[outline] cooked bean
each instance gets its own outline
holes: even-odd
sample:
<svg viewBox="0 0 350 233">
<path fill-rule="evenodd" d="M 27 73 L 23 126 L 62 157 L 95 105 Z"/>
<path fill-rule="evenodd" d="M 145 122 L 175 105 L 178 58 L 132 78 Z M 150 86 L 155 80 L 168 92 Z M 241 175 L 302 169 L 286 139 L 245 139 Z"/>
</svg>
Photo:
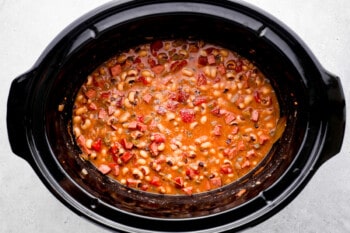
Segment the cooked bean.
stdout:
<svg viewBox="0 0 350 233">
<path fill-rule="evenodd" d="M 86 119 L 84 123 L 81 125 L 81 129 L 85 130 L 91 127 L 91 123 L 92 124 L 90 119 Z"/>
<path fill-rule="evenodd" d="M 132 174 L 135 178 L 136 179 L 142 180 L 144 178 L 144 174 L 139 170 L 140 169 L 134 168 L 132 172 Z"/>
<path fill-rule="evenodd" d="M 213 145 L 209 142 L 204 142 L 200 144 L 200 148 L 203 149 L 207 149 L 211 147 Z"/>
<path fill-rule="evenodd" d="M 140 169 L 145 176 L 148 176 L 146 175 L 150 174 L 150 170 L 148 166 L 140 166 Z M 145 177 L 146 179 L 147 181 L 147 177 Z"/>
<path fill-rule="evenodd" d="M 194 72 L 191 70 L 187 68 L 183 68 L 182 70 L 182 74 L 186 76 L 191 77 L 194 75 Z"/>
<path fill-rule="evenodd" d="M 128 112 L 126 112 L 122 114 L 119 118 L 119 122 L 124 123 L 125 122 L 130 118 L 131 114 Z"/>
<path fill-rule="evenodd" d="M 141 156 L 141 157 L 146 158 L 150 157 L 149 156 L 149 153 L 148 152 L 144 150 L 140 150 L 140 152 L 139 152 Z"/>
<path fill-rule="evenodd" d="M 76 108 L 75 115 L 77 115 L 78 116 L 83 114 L 87 112 L 88 111 L 87 107 L 83 106 L 84 107 L 81 107 L 77 109 Z"/>
</svg>

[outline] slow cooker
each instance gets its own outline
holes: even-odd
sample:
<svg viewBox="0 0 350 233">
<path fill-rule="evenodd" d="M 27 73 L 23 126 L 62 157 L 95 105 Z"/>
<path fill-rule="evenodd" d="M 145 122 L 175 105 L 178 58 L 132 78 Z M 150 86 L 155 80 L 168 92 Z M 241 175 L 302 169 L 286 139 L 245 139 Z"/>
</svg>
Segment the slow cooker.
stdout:
<svg viewBox="0 0 350 233">
<path fill-rule="evenodd" d="M 16 78 L 11 85 L 7 109 L 7 124 L 9 139 L 13 152 L 27 161 L 50 191 L 71 210 L 101 225 L 116 231 L 133 232 L 210 232 L 237 231 L 256 224 L 275 214 L 295 198 L 322 164 L 340 151 L 345 130 L 345 99 L 339 79 L 324 69 L 304 43 L 287 27 L 267 13 L 240 1 L 210 1 L 202 0 L 180 1 L 151 0 L 145 1 L 129 1 L 109 2 L 79 18 L 59 34 L 44 51 L 31 70 Z M 281 114 L 288 119 L 284 133 L 258 167 L 236 182 L 215 190 L 190 196 L 152 194 L 128 188 L 99 173 L 94 166 L 80 158 L 80 150 L 73 137 L 71 125 L 73 102 L 80 87 L 90 73 L 104 61 L 121 51 L 157 39 L 175 39 L 180 38 L 200 39 L 234 50 L 254 63 L 270 79 L 279 99 Z M 64 105 L 64 111 L 58 111 L 58 105 Z M 243 195 L 236 195 L 243 189 L 247 189 Z"/>
</svg>

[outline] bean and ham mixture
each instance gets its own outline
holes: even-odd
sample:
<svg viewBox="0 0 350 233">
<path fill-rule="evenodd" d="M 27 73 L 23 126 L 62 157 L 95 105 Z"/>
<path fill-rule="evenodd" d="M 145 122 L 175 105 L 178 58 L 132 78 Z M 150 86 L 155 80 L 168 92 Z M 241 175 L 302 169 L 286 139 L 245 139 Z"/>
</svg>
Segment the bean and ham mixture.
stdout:
<svg viewBox="0 0 350 233">
<path fill-rule="evenodd" d="M 102 64 L 89 76 L 77 94 L 73 110 L 73 130 L 77 143 L 81 149 L 83 158 L 93 163 L 100 172 L 109 176 L 126 186 L 148 192 L 167 194 L 185 194 L 190 195 L 218 188 L 234 181 L 251 171 L 267 154 L 276 140 L 276 130 L 280 116 L 278 102 L 274 91 L 269 81 L 250 61 L 227 49 L 200 41 L 173 40 L 157 41 L 139 46 L 119 54 Z"/>
</svg>

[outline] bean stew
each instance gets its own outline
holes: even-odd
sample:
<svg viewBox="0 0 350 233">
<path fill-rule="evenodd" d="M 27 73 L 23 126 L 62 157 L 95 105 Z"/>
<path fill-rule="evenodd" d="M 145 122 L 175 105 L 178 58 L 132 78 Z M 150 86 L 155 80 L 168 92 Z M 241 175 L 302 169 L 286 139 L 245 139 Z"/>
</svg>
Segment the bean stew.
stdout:
<svg viewBox="0 0 350 233">
<path fill-rule="evenodd" d="M 174 195 L 179 194 L 190 195 L 218 188 L 235 181 L 254 169 L 270 150 L 274 142 L 280 137 L 286 121 L 281 117 L 277 97 L 269 81 L 254 64 L 235 52 L 219 46 L 201 41 L 179 40 L 157 40 L 150 43 L 141 45 L 116 55 L 101 65 L 89 75 L 77 94 L 74 104 L 72 121 L 74 137 L 82 152 L 81 156 L 92 163 L 102 173 L 129 187 L 148 192 Z"/>
</svg>

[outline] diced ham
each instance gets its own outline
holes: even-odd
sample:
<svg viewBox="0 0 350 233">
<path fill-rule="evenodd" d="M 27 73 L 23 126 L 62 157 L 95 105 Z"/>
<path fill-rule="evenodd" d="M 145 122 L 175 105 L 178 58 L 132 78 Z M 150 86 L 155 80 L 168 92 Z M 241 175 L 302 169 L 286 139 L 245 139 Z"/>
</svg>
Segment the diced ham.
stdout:
<svg viewBox="0 0 350 233">
<path fill-rule="evenodd" d="M 177 107 L 178 107 L 179 103 L 178 101 L 170 100 L 168 100 L 166 104 L 166 108 L 171 111 L 176 111 Z"/>
<path fill-rule="evenodd" d="M 248 151 L 247 152 L 247 153 L 245 157 L 248 159 L 250 159 L 255 156 L 255 150 L 253 149 Z"/>
<path fill-rule="evenodd" d="M 152 133 L 151 137 L 151 141 L 153 141 L 157 143 L 160 143 L 165 142 L 166 138 L 164 134 L 160 133 Z"/>
<path fill-rule="evenodd" d="M 153 96 L 150 94 L 148 93 L 143 96 L 143 100 L 148 104 L 149 104 Z"/>
<path fill-rule="evenodd" d="M 220 108 L 221 107 L 217 106 L 215 107 L 211 110 L 211 112 L 212 114 L 219 117 L 221 116 L 220 112 Z"/>
<path fill-rule="evenodd" d="M 187 187 L 184 187 L 182 190 L 188 195 L 192 195 L 193 191 L 193 187 L 191 186 Z"/>
<path fill-rule="evenodd" d="M 220 177 L 215 177 L 210 179 L 210 184 L 215 188 L 221 187 L 222 186 L 222 182 Z"/>
<path fill-rule="evenodd" d="M 156 112 L 160 115 L 165 115 L 167 111 L 165 107 L 161 105 L 160 106 L 156 106 Z"/>
<path fill-rule="evenodd" d="M 90 89 L 85 92 L 86 97 L 88 97 L 90 99 L 94 99 L 95 98 L 97 94 L 96 90 L 92 89 Z"/>
<path fill-rule="evenodd" d="M 103 99 L 109 99 L 111 95 L 111 92 L 109 91 L 105 91 L 100 93 L 100 97 Z"/>
<path fill-rule="evenodd" d="M 129 122 L 128 127 L 128 129 L 137 129 L 138 122 L 136 121 L 131 121 L 133 122 Z"/>
<path fill-rule="evenodd" d="M 236 135 L 238 133 L 239 129 L 240 128 L 236 125 L 235 125 L 231 127 L 233 128 L 232 129 L 231 134 Z"/>
<path fill-rule="evenodd" d="M 183 122 L 188 123 L 190 123 L 194 121 L 195 119 L 195 111 L 192 109 L 181 109 L 180 111 L 180 115 Z"/>
<path fill-rule="evenodd" d="M 194 100 L 193 99 L 193 104 L 196 106 L 198 106 L 202 104 L 203 103 L 207 103 L 207 97 L 205 96 L 196 96 Z"/>
<path fill-rule="evenodd" d="M 215 58 L 215 56 L 211 54 L 207 56 L 207 60 L 209 65 L 212 65 L 216 63 Z"/>
<path fill-rule="evenodd" d="M 258 110 L 254 109 L 251 114 L 251 120 L 255 122 L 257 122 L 259 119 L 259 114 Z"/>
<path fill-rule="evenodd" d="M 128 178 L 127 180 L 126 178 L 126 183 L 128 187 L 130 187 L 137 188 L 139 184 L 141 181 L 138 179 Z"/>
<path fill-rule="evenodd" d="M 155 55 L 157 51 L 159 51 L 163 46 L 163 42 L 161 40 L 157 40 L 153 42 L 150 44 L 150 49 L 152 54 Z"/>
<path fill-rule="evenodd" d="M 246 160 L 242 165 L 241 167 L 242 169 L 248 167 L 250 167 L 250 161 L 248 160 Z"/>
<path fill-rule="evenodd" d="M 159 177 L 157 176 L 153 176 L 150 182 L 150 184 L 157 187 L 161 186 L 161 181 Z"/>
<path fill-rule="evenodd" d="M 229 112 L 229 113 L 226 114 L 225 121 L 226 124 L 231 125 L 232 123 L 236 118 L 234 114 Z"/>
<path fill-rule="evenodd" d="M 220 167 L 220 172 L 224 174 L 232 174 L 233 172 L 232 166 L 229 164 L 225 164 Z"/>
<path fill-rule="evenodd" d="M 234 158 L 237 154 L 238 153 L 237 148 L 233 147 L 234 148 L 225 148 L 223 152 L 224 156 L 225 156 L 230 159 Z"/>
<path fill-rule="evenodd" d="M 208 61 L 206 56 L 199 56 L 197 61 L 199 65 L 204 66 L 206 66 L 208 63 Z"/>
<path fill-rule="evenodd" d="M 151 70 L 156 74 L 161 74 L 165 69 L 164 65 L 156 65 L 152 67 Z"/>
<path fill-rule="evenodd" d="M 139 122 L 137 124 L 137 129 L 141 131 L 141 132 L 145 132 L 147 129 L 148 128 L 146 124 Z"/>
<path fill-rule="evenodd" d="M 199 73 L 197 77 L 197 85 L 199 86 L 208 84 L 207 83 L 207 79 L 203 73 Z"/>
<path fill-rule="evenodd" d="M 124 97 L 122 96 L 120 96 L 116 98 L 115 103 L 116 107 L 121 108 L 123 107 L 124 99 Z"/>
<path fill-rule="evenodd" d="M 189 97 L 189 93 L 188 93 L 184 90 L 181 88 L 179 88 L 177 94 L 177 101 L 181 103 L 185 103 Z"/>
<path fill-rule="evenodd" d="M 226 69 L 223 63 L 220 63 L 217 68 L 218 72 L 222 75 L 225 75 L 226 73 Z"/>
<path fill-rule="evenodd" d="M 122 71 L 121 65 L 119 64 L 116 65 L 110 68 L 110 73 L 111 71 L 112 76 L 114 76 L 114 77 L 119 75 Z"/>
<path fill-rule="evenodd" d="M 108 115 L 111 115 L 115 112 L 116 108 L 116 107 L 111 105 L 109 106 L 108 107 Z"/>
<path fill-rule="evenodd" d="M 104 174 L 108 174 L 111 170 L 110 166 L 103 164 L 101 164 L 98 168 L 99 171 Z"/>
<path fill-rule="evenodd" d="M 246 147 L 243 140 L 239 140 L 241 141 L 238 141 L 237 145 L 237 149 L 240 151 L 244 151 L 246 148 Z"/>
<path fill-rule="evenodd" d="M 78 146 L 79 144 L 81 148 L 84 153 L 89 154 L 92 152 L 87 148 L 86 144 L 86 140 L 84 136 L 82 135 L 80 135 L 77 139 Z"/>
<path fill-rule="evenodd" d="M 153 142 L 151 143 L 149 148 L 152 155 L 154 156 L 158 156 L 159 154 L 158 148 L 158 144 L 155 142 Z"/>
<path fill-rule="evenodd" d="M 222 127 L 221 125 L 215 125 L 214 127 L 213 134 L 216 136 L 221 136 L 222 132 L 221 133 Z"/>
<path fill-rule="evenodd" d="M 112 172 L 114 176 L 118 176 L 120 172 L 120 168 L 119 165 L 116 165 L 112 168 Z"/>
<path fill-rule="evenodd" d="M 264 143 L 270 139 L 270 137 L 264 134 L 263 134 L 259 136 L 259 141 L 258 139 L 259 144 L 263 145 Z"/>
<path fill-rule="evenodd" d="M 90 103 L 89 108 L 89 109 L 93 110 L 97 110 L 97 106 L 94 102 Z"/>
<path fill-rule="evenodd" d="M 108 115 L 105 109 L 103 108 L 102 107 L 99 111 L 98 118 L 100 119 L 104 119 L 108 117 Z"/>
</svg>

